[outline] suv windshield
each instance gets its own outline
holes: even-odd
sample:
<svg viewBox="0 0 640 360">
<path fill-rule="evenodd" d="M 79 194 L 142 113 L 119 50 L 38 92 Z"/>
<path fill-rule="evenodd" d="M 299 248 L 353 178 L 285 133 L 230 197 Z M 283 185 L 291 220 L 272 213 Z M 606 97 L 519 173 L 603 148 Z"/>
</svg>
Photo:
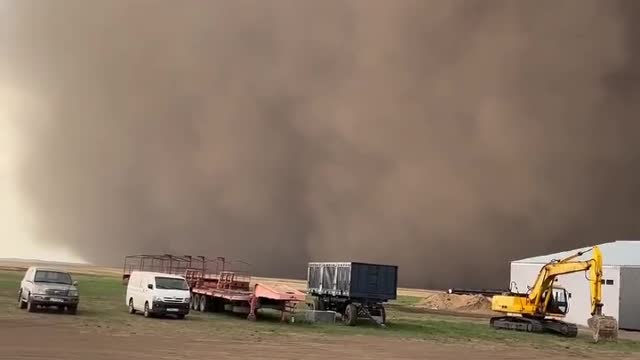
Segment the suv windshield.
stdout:
<svg viewBox="0 0 640 360">
<path fill-rule="evenodd" d="M 68 273 L 52 271 L 36 271 L 34 278 L 34 282 L 39 283 L 37 282 L 46 283 L 53 283 L 71 285 L 72 281 L 70 276 Z"/>
<path fill-rule="evenodd" d="M 177 278 L 156 277 L 155 280 L 157 289 L 178 290 L 189 290 L 188 286 L 185 280 Z"/>
</svg>

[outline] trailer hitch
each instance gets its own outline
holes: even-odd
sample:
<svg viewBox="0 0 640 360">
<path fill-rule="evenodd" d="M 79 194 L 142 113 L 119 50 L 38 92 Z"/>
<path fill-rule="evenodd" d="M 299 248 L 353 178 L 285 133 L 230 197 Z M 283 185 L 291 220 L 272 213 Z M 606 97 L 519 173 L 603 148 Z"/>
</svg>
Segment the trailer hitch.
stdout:
<svg viewBox="0 0 640 360">
<path fill-rule="evenodd" d="M 379 327 L 386 328 L 386 325 L 381 321 L 380 321 L 373 316 L 371 314 L 367 306 L 361 306 L 359 310 L 359 317 L 367 318 L 379 326 Z"/>
</svg>

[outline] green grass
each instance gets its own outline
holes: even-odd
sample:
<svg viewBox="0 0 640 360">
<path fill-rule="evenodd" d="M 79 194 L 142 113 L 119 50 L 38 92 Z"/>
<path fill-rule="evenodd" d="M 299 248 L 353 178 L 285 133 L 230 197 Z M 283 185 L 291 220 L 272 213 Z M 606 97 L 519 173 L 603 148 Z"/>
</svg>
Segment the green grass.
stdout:
<svg viewBox="0 0 640 360">
<path fill-rule="evenodd" d="M 411 306 L 419 304 L 422 299 L 423 298 L 412 296 L 398 296 L 396 300 L 390 302 L 390 304 L 398 305 Z"/>
<path fill-rule="evenodd" d="M 119 278 L 81 275 L 73 276 L 78 281 L 81 300 L 78 316 L 53 315 L 48 313 L 28 314 L 16 306 L 18 288 L 22 273 L 0 270 L 0 318 L 11 318 L 20 319 L 30 316 L 41 318 L 56 316 L 57 320 L 73 326 L 107 328 L 111 331 L 132 334 L 154 331 L 187 334 L 192 337 L 218 335 L 233 338 L 258 338 L 272 336 L 307 336 L 316 339 L 323 336 L 385 336 L 418 339 L 450 343 L 488 342 L 544 349 L 563 349 L 576 352 L 640 352 L 640 342 L 621 340 L 617 343 L 606 343 L 592 344 L 589 337 L 583 336 L 571 340 L 548 334 L 530 334 L 490 329 L 487 319 L 465 319 L 453 316 L 429 314 L 407 311 L 421 299 L 402 295 L 389 308 L 387 328 L 380 328 L 366 321 L 362 321 L 355 327 L 347 327 L 340 324 L 333 325 L 296 323 L 287 325 L 279 322 L 277 317 L 266 312 L 256 323 L 249 322 L 242 316 L 192 312 L 184 322 L 170 319 L 146 319 L 141 316 L 132 316 L 127 313 L 124 297 L 125 289 Z M 151 329 L 148 325 L 149 321 L 155 324 Z"/>
</svg>

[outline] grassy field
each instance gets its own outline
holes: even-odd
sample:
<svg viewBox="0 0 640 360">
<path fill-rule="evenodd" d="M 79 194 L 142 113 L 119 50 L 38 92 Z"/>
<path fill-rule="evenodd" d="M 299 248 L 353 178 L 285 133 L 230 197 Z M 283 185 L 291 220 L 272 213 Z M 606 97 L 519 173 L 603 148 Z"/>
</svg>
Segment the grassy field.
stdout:
<svg viewBox="0 0 640 360">
<path fill-rule="evenodd" d="M 265 314 L 258 322 L 249 322 L 243 317 L 230 314 L 192 313 L 184 321 L 169 319 L 146 319 L 139 315 L 128 315 L 124 300 L 124 289 L 119 278 L 102 276 L 75 275 L 81 295 L 81 304 L 77 316 L 49 313 L 30 314 L 17 308 L 17 289 L 22 273 L 10 271 L 0 271 L 0 318 L 14 319 L 55 317 L 55 321 L 80 328 L 103 328 L 114 334 L 125 335 L 150 332 L 150 328 L 159 332 L 179 332 L 195 338 L 214 335 L 222 335 L 233 338 L 254 338 L 258 340 L 265 337 L 294 335 L 319 337 L 340 335 L 375 336 L 385 336 L 425 340 L 450 343 L 465 342 L 499 343 L 532 348 L 560 348 L 569 351 L 590 352 L 595 351 L 618 352 L 640 352 L 640 343 L 624 340 L 614 343 L 591 344 L 589 336 L 581 335 L 575 339 L 568 339 L 546 334 L 527 334 L 492 330 L 485 319 L 465 318 L 412 311 L 411 307 L 421 299 L 402 296 L 388 308 L 388 327 L 381 329 L 365 321 L 355 327 L 347 327 L 339 324 L 333 325 L 305 324 L 284 324 L 279 322 L 276 317 Z M 147 326 L 153 321 L 153 327 Z"/>
</svg>

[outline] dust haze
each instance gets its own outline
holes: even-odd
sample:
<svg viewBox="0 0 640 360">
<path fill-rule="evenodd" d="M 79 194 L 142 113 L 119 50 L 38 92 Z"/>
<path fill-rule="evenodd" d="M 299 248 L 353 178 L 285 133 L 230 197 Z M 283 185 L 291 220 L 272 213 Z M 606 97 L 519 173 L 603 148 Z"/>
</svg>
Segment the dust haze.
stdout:
<svg viewBox="0 0 640 360">
<path fill-rule="evenodd" d="M 18 119 L 23 131 L 29 134 L 20 174 L 21 190 L 35 216 L 34 235 L 43 245 L 71 247 L 78 256 L 98 264 L 119 265 L 126 254 L 147 253 L 203 254 L 250 261 L 257 275 L 305 277 L 307 261 L 366 261 L 399 264 L 402 285 L 426 287 L 508 287 L 508 260 L 619 239 L 640 239 L 640 198 L 638 97 L 638 2 L 629 1 L 365 0 L 355 1 L 250 0 L 217 1 L 3 1 L 0 10 L 0 81 L 27 91 L 48 109 L 39 116 Z"/>
</svg>

